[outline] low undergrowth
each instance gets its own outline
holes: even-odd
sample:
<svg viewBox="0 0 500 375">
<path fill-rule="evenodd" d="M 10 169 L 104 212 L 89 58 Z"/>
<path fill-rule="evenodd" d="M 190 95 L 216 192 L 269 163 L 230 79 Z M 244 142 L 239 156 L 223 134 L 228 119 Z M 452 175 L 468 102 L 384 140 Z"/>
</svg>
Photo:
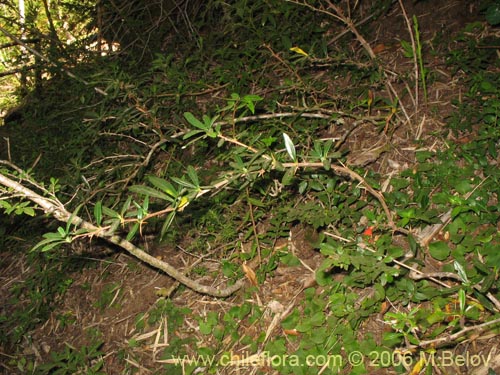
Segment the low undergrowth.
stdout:
<svg viewBox="0 0 500 375">
<path fill-rule="evenodd" d="M 239 35 L 229 45 L 194 23 L 195 43 L 185 50 L 153 55 L 149 64 L 125 66 L 110 58 L 98 57 L 99 72 L 85 66 L 78 74 L 107 94 L 86 90 L 82 82 L 71 82 L 72 99 L 26 104 L 24 126 L 40 130 L 42 114 L 51 113 L 38 146 L 15 160 L 29 175 L 2 163 L 0 172 L 35 186 L 35 178 L 51 182 L 41 187 L 96 226 L 100 233 L 119 234 L 139 246 L 177 244 L 176 250 L 195 260 L 181 268 L 190 278 L 214 281 L 246 279 L 248 284 L 234 296 L 219 301 L 193 295 L 183 285 L 157 291 L 158 301 L 130 319 L 136 335 L 124 338 L 118 349 L 106 354 L 105 336 L 96 330 L 81 348 L 69 343 L 60 351 L 53 351 L 44 364 L 21 350 L 33 330 L 57 304 L 74 281 L 65 275 L 83 265 L 73 244 L 98 234 L 67 223 L 44 235 L 26 262 L 34 268 L 22 283 L 9 288 L 9 301 L 0 318 L 2 346 L 12 352 L 5 367 L 31 373 L 105 373 L 108 354 L 121 364 L 122 373 L 139 373 L 145 359 L 154 373 L 228 373 L 234 370 L 287 374 L 316 374 L 324 371 L 357 374 L 389 370 L 399 373 L 432 373 L 436 367 L 466 372 L 473 368 L 494 369 L 496 354 L 489 349 L 497 344 L 500 314 L 498 273 L 499 257 L 499 94 L 498 57 L 481 36 L 490 26 L 479 22 L 467 25 L 445 53 L 436 40 L 425 40 L 416 18 L 407 20 L 412 36 L 402 43 L 400 61 L 414 63 L 414 70 L 403 70 L 391 80 L 382 52 L 391 47 L 381 45 L 376 55 L 361 35 L 369 30 L 348 24 L 343 8 L 332 4 L 315 7 L 293 2 L 248 7 L 219 5 L 235 29 L 221 29 L 228 35 Z M 425 59 L 439 50 L 447 76 L 453 78 L 462 95 L 450 95 L 445 123 L 436 120 L 443 107 L 431 101 L 441 77 Z M 125 302 L 124 287 L 118 278 L 101 291 L 93 306 L 102 313 Z M 0 207 L 8 214 L 34 214 L 35 207 L 11 197 L 9 190 L 1 190 Z M 342 39 L 332 48 L 329 31 L 339 24 L 353 32 L 364 47 L 362 54 Z M 72 244 L 76 258 L 60 256 L 59 246 Z M 66 90 L 67 81 L 54 79 L 51 94 Z M 295 23 L 307 27 L 311 40 L 296 35 Z M 60 314 L 58 324 L 78 325 L 71 315 Z M 380 1 L 374 18 L 386 16 L 387 2 Z M 202 16 L 214 23 L 216 15 L 206 11 Z M 490 24 L 496 12 L 486 7 Z M 23 310 L 14 306 L 22 300 Z"/>
</svg>

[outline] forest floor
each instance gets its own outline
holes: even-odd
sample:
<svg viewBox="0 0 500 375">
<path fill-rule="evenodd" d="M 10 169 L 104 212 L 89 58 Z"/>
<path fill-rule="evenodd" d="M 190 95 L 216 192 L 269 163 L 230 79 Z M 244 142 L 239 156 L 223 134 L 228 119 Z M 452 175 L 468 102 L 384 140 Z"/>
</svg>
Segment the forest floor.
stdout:
<svg viewBox="0 0 500 375">
<path fill-rule="evenodd" d="M 301 261 L 296 265 L 278 265 L 250 296 L 241 292 L 225 299 L 216 299 L 198 294 L 175 283 L 171 278 L 131 257 L 96 240 L 83 244 L 81 250 L 73 247 L 68 257 L 81 265 L 66 277 L 72 280 L 71 285 L 57 301 L 47 320 L 40 322 L 22 342 L 24 355 L 40 363 L 51 361 L 50 353 L 73 349 L 72 354 L 60 355 L 60 361 L 69 362 L 77 348 L 99 346 L 94 349 L 103 355 L 81 354 L 90 359 L 89 366 L 102 358 L 104 374 L 153 374 L 167 373 L 159 353 L 179 339 L 197 347 L 211 347 L 214 337 L 201 333 L 197 316 L 211 316 L 210 312 L 228 312 L 250 300 L 265 311 L 258 322 L 244 317 L 238 321 L 240 335 L 258 340 L 263 335 L 282 335 L 276 312 L 290 312 L 295 308 L 303 309 L 304 290 L 314 285 L 316 294 L 322 293 L 313 276 L 325 257 L 314 246 L 315 234 L 306 225 L 290 225 L 288 239 L 278 238 L 274 244 L 274 252 L 286 248 Z M 417 164 L 415 153 L 416 148 L 433 151 L 446 148 L 449 142 L 466 143 L 477 135 L 472 132 L 458 136 L 444 130 L 447 119 L 457 110 L 453 103 L 460 102 L 464 91 L 459 76 L 465 72 L 453 72 L 445 62 L 445 51 L 457 44 L 456 35 L 470 23 L 480 19 L 476 1 L 406 1 L 407 18 L 418 17 L 421 41 L 427 45 L 439 34 L 442 39 L 438 47 L 444 50 L 433 50 L 425 64 L 436 75 L 428 88 L 428 104 L 418 106 L 418 112 L 413 113 L 415 97 L 408 95 L 401 99 L 401 105 L 409 110 L 408 116 L 414 120 L 413 129 L 397 128 L 391 136 L 391 148 L 364 166 L 382 176 L 386 179 Z M 373 33 L 366 38 L 386 67 L 390 67 L 394 77 L 414 72 L 413 60 L 405 56 L 400 42 L 409 32 L 400 7 L 395 6 L 389 13 L 372 25 Z M 149 241 L 148 236 L 138 240 L 138 244 L 159 259 L 166 259 L 179 269 L 186 270 L 194 263 L 205 270 L 198 280 L 209 283 L 220 266 L 219 256 L 228 250 L 215 248 L 202 257 L 188 250 L 196 234 L 186 233 L 178 244 L 160 244 Z M 26 257 L 2 248 L 0 300 L 11 301 L 13 286 L 24 283 L 35 271 Z M 359 150 L 374 149 L 384 141 L 379 131 L 367 123 L 356 128 L 345 140 L 344 148 L 352 154 L 351 165 L 356 165 L 355 156 Z M 467 346 L 469 355 L 497 355 L 490 350 L 500 347 L 500 336 L 470 338 L 460 346 Z M 378 342 L 389 329 L 382 317 L 384 310 L 364 320 L 358 331 L 360 336 L 370 335 Z M 243 367 L 236 366 L 220 367 L 216 373 L 279 373 L 267 366 Z M 3 374 L 11 374 L 19 372 L 8 363 L 13 357 L 6 348 L 0 348 Z M 454 365 L 449 368 L 435 369 L 429 373 L 451 374 L 471 374 L 470 367 Z M 21 296 L 16 306 L 3 302 L 2 315 L 8 315 L 29 302 Z M 165 317 L 165 311 L 171 309 L 180 320 L 175 332 L 166 333 L 166 327 L 175 316 Z M 339 91 L 350 85 L 349 79 L 327 82 L 328 90 Z M 230 346 L 219 343 L 226 351 L 243 353 L 246 346 L 242 341 Z M 392 368 L 369 368 L 371 374 L 399 373 Z M 357 290 L 360 300 L 371 297 L 375 289 Z M 270 223 L 263 221 L 254 225 L 257 232 L 266 231 Z M 475 374 L 491 374 L 484 365 L 473 368 Z M 336 137 L 327 129 L 319 137 Z M 401 247 L 410 252 L 407 242 L 401 240 Z M 327 80 L 320 69 L 317 80 Z M 340 272 L 333 277 L 341 281 L 345 275 Z M 418 374 L 413 366 L 404 373 Z M 394 82 L 397 91 L 404 89 L 399 82 Z M 349 373 L 353 369 L 347 366 L 340 373 Z M 437 269 L 441 266 L 437 263 L 425 265 Z M 456 347 L 451 349 L 457 356 L 461 349 Z M 496 373 L 500 373 L 500 363 L 496 363 Z M 360 48 L 353 39 L 352 48 Z M 241 251 L 250 246 L 243 242 Z M 286 334 L 296 335 L 296 331 L 290 330 Z M 177 372 L 184 372 L 179 364 Z M 201 365 L 199 373 L 205 373 Z"/>
</svg>

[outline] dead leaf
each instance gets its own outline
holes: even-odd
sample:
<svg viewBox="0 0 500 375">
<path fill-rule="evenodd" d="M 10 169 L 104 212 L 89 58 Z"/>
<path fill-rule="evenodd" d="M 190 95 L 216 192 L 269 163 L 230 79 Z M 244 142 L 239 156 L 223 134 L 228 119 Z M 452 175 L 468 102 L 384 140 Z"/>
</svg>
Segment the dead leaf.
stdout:
<svg viewBox="0 0 500 375">
<path fill-rule="evenodd" d="M 252 268 L 251 268 L 244 263 L 243 262 L 242 267 L 244 272 L 247 278 L 248 278 L 252 285 L 257 287 L 258 285 L 256 275 Z"/>
</svg>

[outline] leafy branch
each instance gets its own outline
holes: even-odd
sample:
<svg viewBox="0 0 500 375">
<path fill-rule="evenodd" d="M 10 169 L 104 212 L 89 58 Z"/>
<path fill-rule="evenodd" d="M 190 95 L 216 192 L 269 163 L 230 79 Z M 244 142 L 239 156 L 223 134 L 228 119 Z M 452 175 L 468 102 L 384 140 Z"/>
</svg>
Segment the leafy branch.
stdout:
<svg viewBox="0 0 500 375">
<path fill-rule="evenodd" d="M 90 237 L 99 237 L 122 248 L 140 260 L 154 267 L 163 271 L 170 276 L 196 292 L 217 297 L 227 297 L 242 287 L 244 283 L 243 279 L 228 287 L 219 289 L 211 286 L 203 285 L 196 281 L 191 279 L 167 262 L 162 261 L 150 255 L 129 241 L 102 227 L 97 226 L 85 220 L 76 214 L 69 212 L 59 200 L 53 197 L 49 191 L 42 186 L 38 185 L 40 192 L 38 193 L 26 187 L 20 182 L 16 181 L 3 170 L 0 173 L 0 184 L 10 192 L 19 194 L 26 199 L 30 200 L 46 213 L 63 222 L 67 223 L 66 229 L 62 229 L 58 230 L 58 235 L 54 234 L 49 236 L 43 244 L 47 246 L 49 241 L 55 245 L 50 247 L 52 248 L 62 242 L 70 242 L 75 233 L 81 234 L 84 233 Z M 69 229 L 71 225 L 80 229 L 71 235 Z"/>
</svg>

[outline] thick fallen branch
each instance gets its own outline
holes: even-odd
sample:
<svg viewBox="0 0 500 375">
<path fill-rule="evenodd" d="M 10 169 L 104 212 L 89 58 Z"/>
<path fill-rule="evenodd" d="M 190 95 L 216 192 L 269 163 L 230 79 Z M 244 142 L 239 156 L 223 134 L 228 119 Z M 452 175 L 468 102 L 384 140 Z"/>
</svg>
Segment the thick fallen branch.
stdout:
<svg viewBox="0 0 500 375">
<path fill-rule="evenodd" d="M 54 198 L 47 198 L 39 194 L 8 177 L 0 173 L 0 184 L 11 189 L 17 194 L 37 204 L 46 213 L 63 222 L 70 223 L 78 227 L 86 229 L 93 236 L 101 238 L 122 248 L 140 260 L 154 267 L 163 271 L 171 277 L 193 290 L 199 293 L 217 297 L 227 297 L 231 295 L 241 288 L 245 284 L 245 279 L 240 280 L 234 284 L 225 288 L 221 289 L 201 284 L 185 275 L 167 262 L 162 261 L 150 255 L 130 242 L 117 235 L 106 233 L 105 231 L 80 217 L 67 211 L 63 204 L 58 200 Z"/>
</svg>

